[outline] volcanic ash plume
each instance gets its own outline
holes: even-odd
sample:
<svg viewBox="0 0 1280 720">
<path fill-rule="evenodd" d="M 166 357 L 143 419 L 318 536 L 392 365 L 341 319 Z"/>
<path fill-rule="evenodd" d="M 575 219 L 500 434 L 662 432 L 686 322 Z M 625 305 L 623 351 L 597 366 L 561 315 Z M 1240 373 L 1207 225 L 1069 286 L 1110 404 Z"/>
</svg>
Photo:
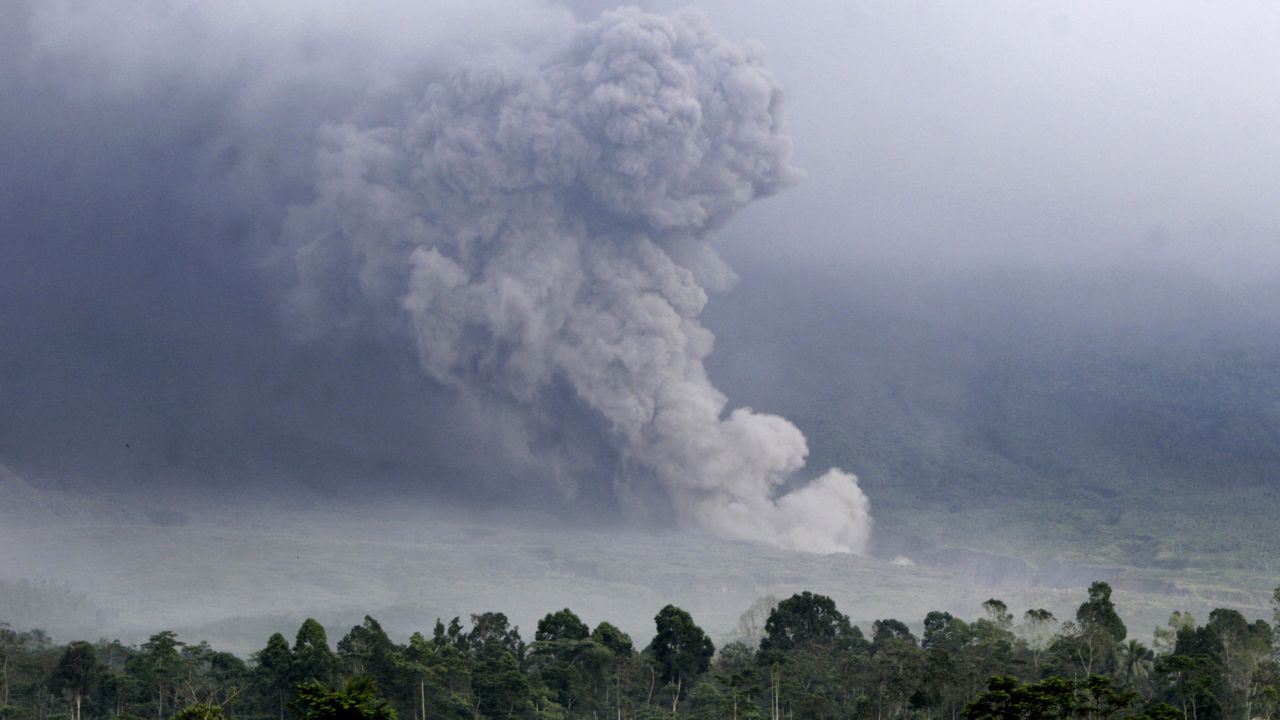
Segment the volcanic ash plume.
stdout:
<svg viewBox="0 0 1280 720">
<path fill-rule="evenodd" d="M 707 236 L 744 203 L 779 190 L 789 180 L 789 141 L 779 131 L 779 92 L 754 48 L 736 46 L 709 32 L 696 14 L 668 18 L 623 9 L 567 31 L 556 46 L 466 69 L 432 82 L 413 98 L 372 99 L 345 124 L 324 131 L 316 202 L 293 211 L 286 233 L 299 270 L 298 308 L 326 322 L 412 328 L 425 372 L 442 382 L 506 402 L 533 416 L 546 415 L 547 398 L 566 386 L 578 403 L 599 418 L 620 461 L 616 485 L 639 475 L 664 487 L 681 523 L 729 538 L 759 540 L 803 551 L 861 553 L 870 529 L 869 504 L 852 475 L 833 469 L 807 485 L 775 497 L 786 479 L 803 467 L 808 448 L 800 431 L 782 417 L 726 407 L 727 400 L 709 381 L 703 364 L 714 339 L 698 322 L 709 285 L 731 276 L 708 244 Z"/>
</svg>

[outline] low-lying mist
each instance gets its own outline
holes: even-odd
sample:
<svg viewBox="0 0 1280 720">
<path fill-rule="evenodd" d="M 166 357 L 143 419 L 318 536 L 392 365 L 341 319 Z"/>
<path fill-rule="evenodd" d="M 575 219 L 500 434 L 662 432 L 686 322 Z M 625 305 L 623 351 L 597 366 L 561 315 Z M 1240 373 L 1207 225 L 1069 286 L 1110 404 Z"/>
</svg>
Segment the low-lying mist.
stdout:
<svg viewBox="0 0 1280 720">
<path fill-rule="evenodd" d="M 1116 583 L 1135 637 L 1163 623 L 1172 608 L 1206 612 L 1218 598 L 1196 597 L 1128 583 L 1123 575 L 1079 567 L 1063 588 L 1037 587 L 1015 572 L 1004 578 L 991 574 L 990 558 L 941 557 L 936 566 L 845 555 L 817 555 L 675 531 L 650 533 L 623 528 L 581 530 L 509 517 L 470 518 L 412 514 L 383 508 L 373 512 L 280 512 L 172 518 L 167 522 L 7 522 L 2 531 L 0 594 L 8 623 L 21 628 L 43 627 L 58 639 L 110 637 L 137 644 L 161 629 L 175 629 L 185 641 L 205 640 L 244 655 L 256 651 L 270 632 L 292 635 L 304 618 L 315 617 L 337 634 L 371 614 L 397 638 L 429 631 L 436 621 L 488 611 L 503 611 L 530 638 L 536 619 L 565 606 L 593 622 L 608 620 L 639 639 L 651 636 L 653 614 L 670 602 L 691 612 L 719 644 L 736 637 L 738 617 L 762 596 L 783 597 L 806 588 L 832 596 L 862 626 L 889 616 L 916 626 L 929 610 L 974 613 L 988 597 L 1001 597 L 1013 608 L 1045 607 L 1068 618 L 1095 570 Z M 1237 596 L 1226 600 L 1256 614 L 1265 601 Z M 986 561 L 988 576 L 973 574 Z"/>
</svg>

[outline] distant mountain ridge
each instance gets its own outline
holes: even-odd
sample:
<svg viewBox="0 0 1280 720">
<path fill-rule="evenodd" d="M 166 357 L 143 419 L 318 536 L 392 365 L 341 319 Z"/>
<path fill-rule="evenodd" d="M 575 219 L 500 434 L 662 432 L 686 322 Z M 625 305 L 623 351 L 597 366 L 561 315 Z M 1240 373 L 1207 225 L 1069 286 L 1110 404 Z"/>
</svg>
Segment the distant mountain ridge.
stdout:
<svg viewBox="0 0 1280 720">
<path fill-rule="evenodd" d="M 921 279 L 907 271 L 796 268 L 781 266 L 744 271 L 741 291 L 712 299 L 704 319 L 718 337 L 708 370 L 732 401 L 789 417 L 808 435 L 813 469 L 836 465 L 859 474 L 877 521 L 875 544 L 882 555 L 921 553 L 935 547 L 970 547 L 981 552 L 1084 565 L 1135 568 L 1153 577 L 1174 570 L 1205 574 L 1180 590 L 1217 594 L 1242 585 L 1265 591 L 1280 567 L 1280 436 L 1280 322 L 1266 312 L 1268 298 L 1203 282 L 1163 269 L 1126 268 L 1092 274 L 994 270 Z"/>
<path fill-rule="evenodd" d="M 147 510 L 108 502 L 75 494 L 41 489 L 34 486 L 4 465 L 0 463 L 0 520 L 9 525 L 23 525 L 102 522 L 115 523 L 149 522 Z"/>
<path fill-rule="evenodd" d="M 42 511 L 45 509 L 42 494 L 11 471 L 5 465 L 0 464 L 0 514 L 7 515 L 16 515 Z"/>
</svg>

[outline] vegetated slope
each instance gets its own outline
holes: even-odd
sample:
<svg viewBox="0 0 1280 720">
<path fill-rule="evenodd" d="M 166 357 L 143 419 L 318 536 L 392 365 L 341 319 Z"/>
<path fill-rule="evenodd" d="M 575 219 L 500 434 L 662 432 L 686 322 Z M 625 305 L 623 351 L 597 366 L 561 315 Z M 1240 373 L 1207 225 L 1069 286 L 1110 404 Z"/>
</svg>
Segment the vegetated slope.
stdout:
<svg viewBox="0 0 1280 720">
<path fill-rule="evenodd" d="M 880 553 L 918 553 L 944 545 L 1030 558 L 1038 567 L 1027 576 L 1054 586 L 1079 581 L 1067 565 L 1108 568 L 1138 584 L 1227 598 L 1238 592 L 1256 601 L 1274 582 L 1280 518 L 1280 333 L 1260 305 L 1171 270 L 1116 268 L 1091 273 L 991 271 L 926 279 L 908 270 L 829 271 L 776 267 L 750 273 L 729 297 L 712 300 L 706 319 L 719 338 L 710 371 L 733 400 L 790 417 L 808 434 L 814 469 L 834 463 L 857 473 L 872 500 Z"/>
</svg>

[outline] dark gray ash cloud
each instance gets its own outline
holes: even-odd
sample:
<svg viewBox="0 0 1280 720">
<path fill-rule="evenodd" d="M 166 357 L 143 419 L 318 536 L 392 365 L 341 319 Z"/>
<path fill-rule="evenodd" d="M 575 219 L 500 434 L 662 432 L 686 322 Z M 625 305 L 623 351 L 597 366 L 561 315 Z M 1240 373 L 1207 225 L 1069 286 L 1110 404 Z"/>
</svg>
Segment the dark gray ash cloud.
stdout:
<svg viewBox="0 0 1280 720">
<path fill-rule="evenodd" d="M 430 488 L 432 495 L 477 504 L 599 507 L 799 549 L 860 552 L 869 531 L 868 504 L 852 476 L 835 470 L 779 496 L 808 453 L 801 431 L 780 417 L 730 407 L 702 367 L 713 338 L 698 322 L 708 288 L 726 287 L 733 277 L 709 242 L 735 210 L 786 185 L 792 173 L 777 88 L 755 47 L 726 42 L 693 13 L 664 17 L 626 9 L 585 24 L 548 5 L 531 1 L 495 10 L 469 4 L 337 6 L 315 15 L 232 6 L 225 10 L 20 5 L 9 10 L 6 90 L 17 99 L 2 118 L 9 171 L 2 180 L 9 233 L 5 271 L 5 408 L 0 456 L 34 482 L 161 496 L 244 491 L 350 493 L 353 487 Z"/>
</svg>

